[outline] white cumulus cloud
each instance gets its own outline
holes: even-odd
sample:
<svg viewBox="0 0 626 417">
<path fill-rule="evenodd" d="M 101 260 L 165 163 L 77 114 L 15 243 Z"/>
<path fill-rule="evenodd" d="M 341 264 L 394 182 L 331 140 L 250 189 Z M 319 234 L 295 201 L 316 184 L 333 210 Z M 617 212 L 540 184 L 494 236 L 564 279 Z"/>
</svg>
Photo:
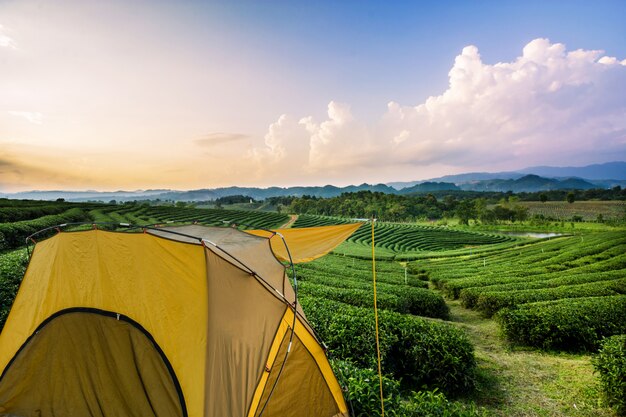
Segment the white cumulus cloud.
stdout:
<svg viewBox="0 0 626 417">
<path fill-rule="evenodd" d="M 300 173 L 308 171 L 309 137 L 305 129 L 299 121 L 291 116 L 284 114 L 275 122 L 270 124 L 268 131 L 264 138 L 264 146 L 255 148 L 248 152 L 247 160 L 252 161 L 256 168 L 255 173 L 258 178 L 278 179 L 284 178 L 286 173 Z"/>
<path fill-rule="evenodd" d="M 449 73 L 449 88 L 440 94 L 415 105 L 405 105 L 392 101 L 378 120 L 362 121 L 355 119 L 348 104 L 331 101 L 328 106 L 328 119 L 317 123 L 311 116 L 301 117 L 297 125 L 294 119 L 284 115 L 272 125 L 265 139 L 266 148 L 255 150 L 258 160 L 263 159 L 265 163 L 281 163 L 297 152 L 308 152 L 307 163 L 296 166 L 300 171 L 317 172 L 348 172 L 374 166 L 378 169 L 391 171 L 399 167 L 452 166 L 467 168 L 514 168 L 541 163 L 557 165 L 598 162 L 626 158 L 626 61 L 611 57 L 598 50 L 567 50 L 565 45 L 536 38 L 524 47 L 521 55 L 512 62 L 484 63 L 476 46 L 466 46 L 457 57 Z M 300 145 L 297 149 L 290 149 L 284 145 L 296 140 Z"/>
<path fill-rule="evenodd" d="M 552 44 L 546 39 L 536 39 L 524 47 L 522 55 L 512 62 L 491 65 L 483 63 L 477 48 L 472 45 L 464 48 L 449 73 L 449 88 L 441 95 L 428 98 L 425 102 L 416 106 L 405 106 L 392 102 L 383 118 L 390 142 L 403 132 L 410 132 L 410 138 L 399 143 L 392 150 L 392 158 L 398 161 L 421 164 L 441 162 L 476 166 L 506 161 L 520 160 L 524 163 L 567 163 L 569 158 L 578 159 L 618 153 L 625 157 L 626 147 L 626 66 L 614 58 L 602 56 L 602 51 L 566 51 L 564 44 Z"/>
<path fill-rule="evenodd" d="M 12 49 L 17 49 L 17 47 L 16 43 L 13 38 L 12 38 L 5 33 L 5 28 L 1 25 L 0 26 L 0 47 L 2 47 Z"/>
</svg>

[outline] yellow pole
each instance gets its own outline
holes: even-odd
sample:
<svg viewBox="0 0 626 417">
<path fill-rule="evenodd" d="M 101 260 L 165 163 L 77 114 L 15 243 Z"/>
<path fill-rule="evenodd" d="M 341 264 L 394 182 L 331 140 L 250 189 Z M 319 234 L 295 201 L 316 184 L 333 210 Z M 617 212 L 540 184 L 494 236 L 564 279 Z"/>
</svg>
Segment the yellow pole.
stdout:
<svg viewBox="0 0 626 417">
<path fill-rule="evenodd" d="M 375 220 L 376 219 L 372 218 L 371 223 L 372 245 L 372 261 L 373 283 L 374 302 L 375 322 L 376 347 L 377 351 L 377 357 L 379 380 L 381 407 L 382 417 L 386 416 L 385 415 L 384 406 L 383 383 L 382 379 L 381 360 L 380 354 L 379 335 L 379 326 L 377 306 L 376 278 L 375 253 L 375 235 L 374 230 Z"/>
</svg>

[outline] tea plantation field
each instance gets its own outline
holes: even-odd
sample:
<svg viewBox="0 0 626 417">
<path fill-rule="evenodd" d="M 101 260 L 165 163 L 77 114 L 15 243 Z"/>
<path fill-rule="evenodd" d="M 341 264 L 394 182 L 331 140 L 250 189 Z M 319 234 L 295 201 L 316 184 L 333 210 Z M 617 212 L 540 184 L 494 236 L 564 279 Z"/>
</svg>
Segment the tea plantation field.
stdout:
<svg viewBox="0 0 626 417">
<path fill-rule="evenodd" d="M 375 244 L 377 248 L 377 256 L 383 259 L 400 259 L 405 260 L 423 256 L 430 252 L 436 253 L 446 251 L 470 248 L 476 251 L 480 248 L 492 250 L 498 245 L 506 247 L 519 241 L 517 238 L 493 232 L 473 231 L 437 226 L 422 225 L 411 223 L 399 223 L 377 222 L 375 226 Z M 371 224 L 365 224 L 360 228 L 335 252 L 347 255 L 371 259 Z M 293 227 L 306 227 L 330 225 L 358 221 L 324 216 L 300 215 Z"/>
<path fill-rule="evenodd" d="M 599 377 L 592 372 L 591 357 L 602 345 L 604 337 L 626 333 L 626 230 L 602 225 L 591 229 L 562 228 L 560 237 L 533 239 L 511 236 L 478 227 L 442 227 L 404 223 L 376 223 L 375 228 L 377 283 L 381 352 L 386 411 L 388 416 L 614 416 L 600 392 Z M 332 253 L 313 262 L 297 265 L 299 299 L 310 323 L 328 348 L 327 352 L 355 416 L 380 416 L 373 303 L 370 223 L 365 225 Z M 0 329 L 4 322 L 26 266 L 25 237 L 37 230 L 62 223 L 75 222 L 106 223 L 97 227 L 118 228 L 121 222 L 138 225 L 191 223 L 220 226 L 236 224 L 241 228 L 276 228 L 289 222 L 290 216 L 273 212 L 139 205 L 75 204 L 59 202 L 0 200 Z M 308 227 L 350 222 L 354 220 L 301 214 L 291 227 Z M 572 369 L 573 377 L 562 369 Z"/>
<path fill-rule="evenodd" d="M 623 230 L 591 233 L 579 236 L 566 236 L 484 254 L 455 256 L 444 258 L 425 259 L 410 266 L 426 272 L 432 282 L 447 296 L 453 299 L 460 299 L 463 306 L 477 310 L 486 317 L 495 316 L 505 336 L 513 343 L 542 348 L 575 351 L 593 351 L 598 347 L 603 337 L 626 332 L 626 234 Z"/>
</svg>

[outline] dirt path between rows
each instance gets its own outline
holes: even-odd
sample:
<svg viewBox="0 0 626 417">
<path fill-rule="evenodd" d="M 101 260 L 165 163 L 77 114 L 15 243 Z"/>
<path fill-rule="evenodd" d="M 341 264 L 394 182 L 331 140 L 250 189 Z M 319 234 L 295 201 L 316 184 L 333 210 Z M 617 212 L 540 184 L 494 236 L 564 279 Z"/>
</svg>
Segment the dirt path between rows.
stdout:
<svg viewBox="0 0 626 417">
<path fill-rule="evenodd" d="M 290 215 L 290 220 L 278 228 L 283 229 L 290 228 L 293 224 L 298 219 L 298 215 L 294 214 L 292 215 Z"/>
</svg>

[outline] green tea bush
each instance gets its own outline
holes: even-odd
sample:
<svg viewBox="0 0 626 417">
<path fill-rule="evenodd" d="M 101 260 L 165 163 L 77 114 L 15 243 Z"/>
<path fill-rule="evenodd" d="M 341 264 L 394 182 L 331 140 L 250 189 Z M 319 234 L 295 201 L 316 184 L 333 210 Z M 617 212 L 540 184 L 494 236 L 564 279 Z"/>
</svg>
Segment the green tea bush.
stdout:
<svg viewBox="0 0 626 417">
<path fill-rule="evenodd" d="M 599 352 L 593 359 L 593 363 L 595 370 L 599 374 L 602 387 L 603 393 L 609 404 L 621 415 L 626 415 L 626 334 L 609 337 L 603 340 Z"/>
<path fill-rule="evenodd" d="M 428 317 L 445 319 L 449 318 L 449 309 L 442 296 L 428 289 L 405 286 L 396 286 L 398 287 L 377 292 L 377 304 L 379 308 L 404 313 Z M 305 281 L 299 283 L 299 290 L 302 294 L 319 298 L 325 298 L 360 307 L 373 307 L 373 289 L 341 288 L 311 283 Z"/>
<path fill-rule="evenodd" d="M 60 214 L 43 216 L 34 220 L 22 221 L 11 223 L 4 223 L 0 224 L 0 233 L 4 235 L 5 248 L 16 248 L 25 245 L 25 238 L 34 233 L 45 228 L 63 223 L 89 221 L 89 217 L 84 211 L 79 208 L 72 208 Z"/>
<path fill-rule="evenodd" d="M 424 416 L 435 417 L 481 417 L 487 415 L 485 411 L 480 409 L 473 404 L 463 404 L 449 401 L 444 394 L 436 391 L 425 391 L 413 392 L 404 404 L 402 408 L 402 416 L 411 417 L 420 417 Z"/>
<path fill-rule="evenodd" d="M 68 204 L 57 204 L 53 205 L 39 206 L 28 206 L 0 207 L 0 223 L 12 222 L 35 219 L 46 215 L 59 214 L 68 209 Z"/>
<path fill-rule="evenodd" d="M 415 388 L 438 388 L 447 393 L 458 393 L 470 391 L 474 386 L 474 375 L 476 364 L 472 345 L 462 331 L 446 324 L 388 311 L 379 311 L 379 319 L 381 358 L 384 372 L 402 380 L 404 385 Z M 325 299 L 312 298 L 304 296 L 301 300 L 303 308 L 312 326 L 328 346 L 333 357 L 353 361 L 357 366 L 374 368 L 376 364 L 376 353 L 374 312 L 370 309 L 361 308 Z"/>
<path fill-rule="evenodd" d="M 578 285 L 569 285 L 553 288 L 490 292 L 485 292 L 479 295 L 475 307 L 487 317 L 490 317 L 501 309 L 522 304 L 545 301 L 569 298 L 604 296 L 616 295 L 622 293 L 623 288 L 626 283 L 626 278 L 610 281 L 596 282 Z"/>
<path fill-rule="evenodd" d="M 626 333 L 626 295 L 580 298 L 528 304 L 513 308 L 503 309 L 495 316 L 508 340 L 514 343 L 524 345 L 548 349 L 559 349 L 569 351 L 593 351 L 598 348 L 603 337 Z"/>
<path fill-rule="evenodd" d="M 377 372 L 374 368 L 361 368 L 348 361 L 338 360 L 332 360 L 331 365 L 340 384 L 346 388 L 345 397 L 349 405 L 352 417 L 370 417 L 381 416 L 380 389 L 380 379 Z M 401 390 L 400 382 L 386 375 L 382 376 L 384 401 L 386 412 L 385 414 L 391 416 L 401 416 L 397 413 L 402 406 Z"/>
<path fill-rule="evenodd" d="M 26 251 L 23 249 L 5 253 L 0 255 L 0 332 L 3 327 L 12 305 L 25 271 L 28 260 Z"/>
<path fill-rule="evenodd" d="M 424 269 L 420 267 L 415 263 L 408 262 L 406 266 L 408 274 L 416 277 L 421 280 L 425 281 L 429 281 L 430 277 L 427 271 Z"/>
<path fill-rule="evenodd" d="M 444 394 L 435 390 L 403 393 L 400 382 L 384 374 L 382 378 L 385 411 L 385 415 L 391 417 L 420 417 L 424 416 L 445 417 L 479 417 L 485 414 L 473 404 L 466 405 L 450 401 L 446 398 Z M 345 396 L 348 402 L 352 417 L 381 417 L 380 390 L 380 380 L 376 370 L 371 368 L 360 368 L 348 361 L 334 360 L 331 363 L 340 384 L 347 388 Z"/>
<path fill-rule="evenodd" d="M 624 271 L 620 270 L 614 271 L 603 271 L 588 273 L 566 275 L 555 278 L 540 280 L 534 280 L 523 282 L 472 287 L 461 290 L 459 298 L 463 306 L 467 308 L 474 308 L 480 295 L 487 292 L 498 292 L 552 288 L 563 286 L 582 284 L 597 282 L 618 280 L 624 277 Z M 622 284 L 614 285 L 614 290 L 619 293 L 625 293 L 622 290 Z"/>
</svg>

